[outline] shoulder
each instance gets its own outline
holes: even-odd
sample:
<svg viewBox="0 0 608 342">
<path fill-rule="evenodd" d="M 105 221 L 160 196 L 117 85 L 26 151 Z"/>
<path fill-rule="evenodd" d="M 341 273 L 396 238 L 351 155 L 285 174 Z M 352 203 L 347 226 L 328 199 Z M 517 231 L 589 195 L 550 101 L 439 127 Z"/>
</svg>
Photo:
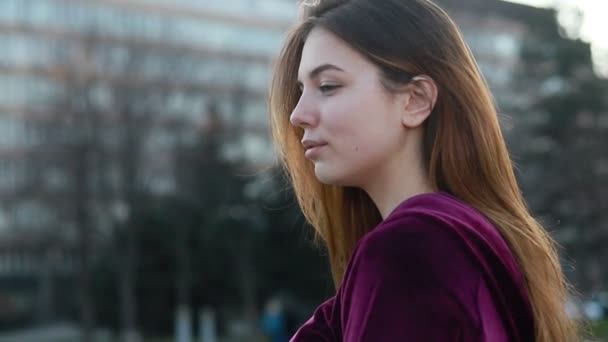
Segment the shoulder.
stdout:
<svg viewBox="0 0 608 342">
<path fill-rule="evenodd" d="M 419 340 L 440 327 L 436 334 L 442 335 L 432 340 L 447 340 L 446 336 L 455 336 L 466 333 L 476 334 L 479 324 L 476 306 L 477 290 L 482 279 L 482 273 L 465 242 L 452 232 L 450 227 L 440 221 L 435 221 L 426 216 L 413 214 L 383 223 L 360 240 L 347 269 L 339 294 L 343 317 L 346 317 L 345 334 L 351 336 L 377 336 L 390 328 L 394 336 L 404 337 L 390 340 Z M 364 331 L 352 327 L 367 327 Z"/>
<path fill-rule="evenodd" d="M 397 252 L 412 254 L 421 252 L 428 257 L 432 257 L 438 254 L 429 252 L 440 252 L 437 248 L 448 247 L 451 252 L 465 253 L 471 247 L 465 240 L 466 235 L 463 231 L 474 229 L 479 229 L 490 224 L 485 218 L 470 206 L 445 193 L 428 193 L 415 196 L 404 201 L 382 222 L 362 239 L 360 243 L 362 250 L 393 249 Z"/>
<path fill-rule="evenodd" d="M 404 253 L 413 254 L 431 251 L 436 252 L 424 254 L 427 258 L 442 257 L 441 249 L 445 249 L 454 255 L 468 255 L 479 261 L 490 259 L 513 269 L 515 265 L 513 256 L 504 239 L 497 228 L 488 218 L 471 206 L 457 198 L 445 193 L 432 193 L 415 196 L 403 202 L 382 222 L 373 230 L 361 239 L 360 244 L 362 250 L 389 248 L 393 245 L 395 253 Z"/>
<path fill-rule="evenodd" d="M 411 253 L 433 249 L 445 248 L 455 255 L 460 256 L 466 254 L 473 258 L 479 270 L 489 276 L 498 272 L 505 277 L 511 277 L 518 285 L 523 286 L 523 279 L 515 256 L 497 227 L 484 215 L 472 206 L 458 198 L 446 193 L 441 192 L 420 195 L 401 203 L 390 216 L 373 230 L 370 239 L 389 240 L 402 236 L 398 241 L 405 243 L 417 242 L 410 251 Z M 456 262 L 459 260 L 448 260 L 448 262 Z"/>
<path fill-rule="evenodd" d="M 382 272 L 391 273 L 395 272 L 411 281 L 412 274 L 422 280 L 432 280 L 437 282 L 456 281 L 460 284 L 451 284 L 465 286 L 467 282 L 472 287 L 481 273 L 472 248 L 456 229 L 444 221 L 435 219 L 432 215 L 421 213 L 412 213 L 384 223 L 379 226 L 362 238 L 353 258 L 354 267 L 362 267 L 383 276 Z M 454 278 L 460 278 L 461 282 Z"/>
</svg>

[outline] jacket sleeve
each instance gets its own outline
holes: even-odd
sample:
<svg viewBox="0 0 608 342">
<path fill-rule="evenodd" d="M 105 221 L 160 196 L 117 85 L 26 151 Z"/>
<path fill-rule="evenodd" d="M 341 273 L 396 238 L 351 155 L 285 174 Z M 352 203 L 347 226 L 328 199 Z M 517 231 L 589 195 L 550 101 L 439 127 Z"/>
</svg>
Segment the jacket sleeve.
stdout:
<svg viewBox="0 0 608 342">
<path fill-rule="evenodd" d="M 290 342 L 305 342 L 309 341 L 320 342 L 333 342 L 338 340 L 334 332 L 333 326 L 334 323 L 333 314 L 335 298 L 334 296 L 320 305 L 315 311 L 313 315 L 296 333 L 290 340 Z"/>
<path fill-rule="evenodd" d="M 340 295 L 342 300 L 343 342 L 373 341 L 377 342 L 400 341 L 480 341 L 479 319 L 475 302 L 477 288 L 481 277 L 478 267 L 468 251 L 466 242 L 445 224 L 416 216 L 384 225 L 381 229 L 372 231 L 361 240 L 353 256 L 352 264 L 345 275 Z"/>
</svg>

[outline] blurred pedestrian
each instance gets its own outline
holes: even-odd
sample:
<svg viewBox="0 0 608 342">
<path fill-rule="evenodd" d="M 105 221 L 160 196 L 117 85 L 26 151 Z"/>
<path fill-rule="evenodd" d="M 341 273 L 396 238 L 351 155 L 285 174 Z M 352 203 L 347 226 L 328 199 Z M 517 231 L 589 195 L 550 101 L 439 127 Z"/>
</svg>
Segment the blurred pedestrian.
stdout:
<svg viewBox="0 0 608 342">
<path fill-rule="evenodd" d="M 288 341 L 287 330 L 287 324 L 286 317 L 283 310 L 282 303 L 276 298 L 268 301 L 262 319 L 262 329 L 266 335 L 270 338 L 272 342 L 284 342 Z"/>
</svg>

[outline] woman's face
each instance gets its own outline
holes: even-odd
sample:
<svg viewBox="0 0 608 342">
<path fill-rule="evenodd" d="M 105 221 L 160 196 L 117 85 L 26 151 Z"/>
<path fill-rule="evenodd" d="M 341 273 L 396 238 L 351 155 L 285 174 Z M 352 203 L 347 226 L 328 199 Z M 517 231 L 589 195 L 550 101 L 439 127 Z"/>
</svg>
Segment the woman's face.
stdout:
<svg viewBox="0 0 608 342">
<path fill-rule="evenodd" d="M 403 102 L 401 97 L 390 93 L 381 85 L 379 69 L 360 54 L 336 36 L 323 29 L 315 28 L 309 35 L 304 45 L 298 75 L 298 81 L 302 94 L 296 107 L 290 117 L 291 124 L 304 129 L 303 142 L 305 147 L 318 146 L 306 149 L 305 157 L 314 163 L 316 176 L 322 183 L 346 186 L 362 186 L 378 175 L 383 173 L 381 169 L 389 165 L 391 160 L 400 150 L 404 142 L 405 131 L 402 122 Z"/>
</svg>

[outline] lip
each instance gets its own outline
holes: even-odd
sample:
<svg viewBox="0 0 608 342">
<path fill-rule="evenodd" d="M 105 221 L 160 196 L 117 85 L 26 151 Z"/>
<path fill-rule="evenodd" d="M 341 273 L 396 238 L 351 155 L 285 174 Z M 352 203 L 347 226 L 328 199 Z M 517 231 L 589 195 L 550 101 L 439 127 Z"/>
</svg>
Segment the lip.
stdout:
<svg viewBox="0 0 608 342">
<path fill-rule="evenodd" d="M 305 152 L 304 154 L 305 158 L 310 159 L 315 158 L 318 154 L 320 149 L 328 144 L 327 142 L 320 140 L 315 140 L 308 138 L 304 138 L 301 142 L 304 148 L 305 148 Z"/>
<path fill-rule="evenodd" d="M 304 154 L 305 158 L 310 159 L 312 159 L 318 156 L 320 150 L 327 145 L 327 143 L 323 143 L 321 144 L 313 145 L 307 148 Z"/>
<path fill-rule="evenodd" d="M 327 144 L 326 142 L 319 140 L 315 140 L 304 138 L 301 142 L 303 146 L 307 149 L 309 148 Z"/>
</svg>

